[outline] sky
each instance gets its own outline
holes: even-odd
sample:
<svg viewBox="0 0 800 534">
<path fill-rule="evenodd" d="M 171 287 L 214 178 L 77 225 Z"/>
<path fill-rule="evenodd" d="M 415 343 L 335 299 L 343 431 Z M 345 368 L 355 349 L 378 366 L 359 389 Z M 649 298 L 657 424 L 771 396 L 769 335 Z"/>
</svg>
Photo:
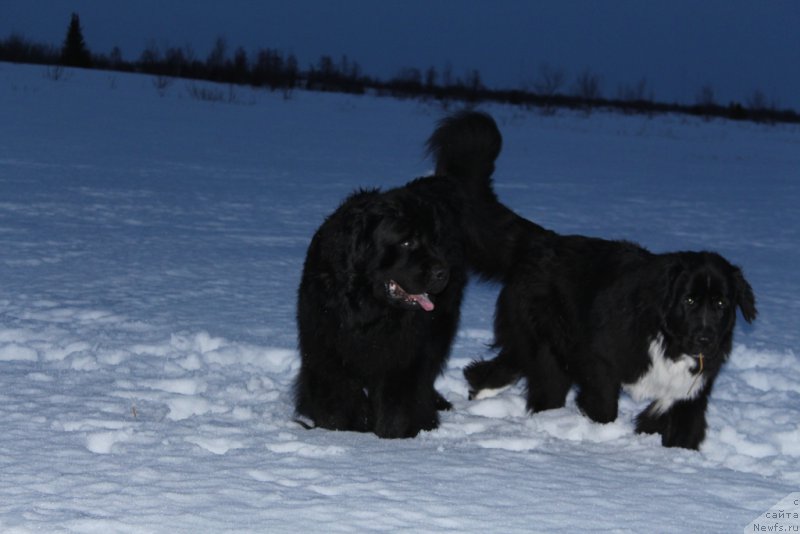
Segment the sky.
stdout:
<svg viewBox="0 0 800 534">
<path fill-rule="evenodd" d="M 759 90 L 777 108 L 800 108 L 800 2 L 789 0 L 758 2 L 750 0 L 615 0 L 599 1 L 577 0 L 539 1 L 515 0 L 349 0 L 337 3 L 326 0 L 265 1 L 147 0 L 109 2 L 102 0 L 0 0 L 0 38 L 15 32 L 38 42 L 62 44 L 71 12 L 79 13 L 88 47 L 94 52 L 107 52 L 118 45 L 126 59 L 137 59 L 147 45 L 192 47 L 197 57 L 205 58 L 217 36 L 224 36 L 231 51 L 241 45 L 248 53 L 266 47 L 294 54 L 304 69 L 324 55 L 356 61 L 364 73 L 388 80 L 405 67 L 444 69 L 448 64 L 457 78 L 477 68 L 485 85 L 491 88 L 532 88 L 544 64 L 565 73 L 565 90 L 570 90 L 576 77 L 587 70 L 601 78 L 603 96 L 614 98 L 622 89 L 646 80 L 647 94 L 663 102 L 694 103 L 704 86 L 712 87 L 717 103 L 746 102 Z"/>
</svg>

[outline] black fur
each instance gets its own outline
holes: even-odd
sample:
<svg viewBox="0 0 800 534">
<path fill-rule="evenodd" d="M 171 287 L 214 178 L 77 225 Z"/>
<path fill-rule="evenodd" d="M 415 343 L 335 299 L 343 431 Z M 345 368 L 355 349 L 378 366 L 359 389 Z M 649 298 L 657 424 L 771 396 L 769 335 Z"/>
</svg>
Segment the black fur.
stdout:
<svg viewBox="0 0 800 534">
<path fill-rule="evenodd" d="M 515 262 L 514 253 L 520 239 L 555 234 L 518 215 L 498 200 L 492 184 L 492 175 L 495 168 L 494 163 L 502 148 L 502 137 L 493 119 L 488 114 L 472 111 L 461 111 L 442 120 L 427 142 L 428 152 L 436 162 L 436 175 L 458 177 L 465 191 L 463 231 L 465 240 L 468 245 L 466 251 L 468 264 L 471 270 L 483 278 L 500 281 L 506 278 Z"/>
<path fill-rule="evenodd" d="M 574 236 L 539 235 L 520 240 L 514 265 L 498 298 L 495 321 L 495 344 L 500 353 L 492 360 L 472 362 L 464 371 L 473 396 L 483 389 L 503 387 L 523 377 L 527 380 L 527 407 L 532 412 L 561 407 L 571 386 L 578 386 L 577 406 L 592 420 L 603 423 L 615 420 L 620 389 L 637 383 L 651 369 L 650 342 L 663 338 L 664 360 L 672 363 L 683 360 L 698 381 L 690 383 L 686 390 L 701 386 L 691 398 L 657 398 L 637 417 L 637 432 L 661 434 L 663 445 L 697 449 L 705 437 L 707 400 L 719 370 L 730 354 L 737 305 L 748 323 L 756 318 L 754 295 L 741 270 L 713 252 L 683 252 L 655 255 L 633 243 Z"/>
<path fill-rule="evenodd" d="M 435 157 L 440 175 L 417 179 L 401 187 L 383 192 L 376 190 L 354 192 L 317 230 L 309 246 L 298 293 L 297 319 L 301 366 L 295 385 L 296 413 L 322 428 L 371 432 L 386 438 L 410 437 L 439 426 L 438 410 L 448 408 L 450 404 L 435 391 L 433 384 L 446 362 L 459 319 L 459 309 L 470 269 L 488 278 L 503 278 L 510 264 L 512 239 L 498 240 L 497 236 L 516 233 L 526 223 L 497 201 L 491 186 L 491 174 L 502 143 L 499 131 L 490 116 L 468 111 L 443 120 L 428 142 L 428 150 Z M 460 165 L 461 158 L 468 158 L 469 165 Z"/>
</svg>

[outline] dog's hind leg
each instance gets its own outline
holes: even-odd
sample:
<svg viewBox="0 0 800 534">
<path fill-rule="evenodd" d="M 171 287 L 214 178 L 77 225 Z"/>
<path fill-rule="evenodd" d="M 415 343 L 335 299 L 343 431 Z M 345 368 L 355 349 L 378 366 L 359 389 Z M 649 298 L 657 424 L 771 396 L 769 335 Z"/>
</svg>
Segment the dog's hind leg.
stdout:
<svg viewBox="0 0 800 534">
<path fill-rule="evenodd" d="M 542 345 L 537 352 L 523 363 L 523 373 L 527 380 L 527 407 L 530 412 L 536 412 L 563 407 L 565 403 L 567 394 L 572 385 L 572 381 L 560 364 L 558 359 L 549 345 Z"/>
<path fill-rule="evenodd" d="M 488 360 L 476 360 L 472 362 L 464 368 L 463 373 L 469 385 L 469 398 L 474 399 L 479 398 L 481 392 L 487 390 L 492 390 L 504 388 L 515 383 L 521 377 L 521 372 L 516 364 L 510 359 L 505 351 L 501 351 L 494 359 Z"/>
<path fill-rule="evenodd" d="M 599 355 L 593 353 L 585 363 L 578 380 L 579 392 L 576 399 L 579 409 L 592 420 L 599 423 L 609 423 L 616 420 L 618 413 L 618 403 L 621 385 L 616 368 L 609 363 L 601 359 Z"/>
</svg>

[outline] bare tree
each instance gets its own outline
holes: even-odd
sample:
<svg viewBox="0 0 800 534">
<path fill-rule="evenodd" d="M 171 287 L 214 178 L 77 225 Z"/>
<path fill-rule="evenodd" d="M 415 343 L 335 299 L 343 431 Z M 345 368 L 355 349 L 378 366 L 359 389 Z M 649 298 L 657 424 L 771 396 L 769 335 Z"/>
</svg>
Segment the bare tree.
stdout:
<svg viewBox="0 0 800 534">
<path fill-rule="evenodd" d="M 442 72 L 442 87 L 446 88 L 454 85 L 452 70 L 452 64 L 448 61 L 445 65 Z"/>
<path fill-rule="evenodd" d="M 767 101 L 767 98 L 763 91 L 757 89 L 750 95 L 746 101 L 746 105 L 749 110 L 754 111 L 762 111 L 768 109 L 770 107 Z"/>
<path fill-rule="evenodd" d="M 109 62 L 112 67 L 116 69 L 120 68 L 124 61 L 123 59 L 121 50 L 119 46 L 114 46 L 111 51 L 109 57 Z"/>
<path fill-rule="evenodd" d="M 537 77 L 533 84 L 533 90 L 538 95 L 546 97 L 551 97 L 557 94 L 564 84 L 566 76 L 564 70 L 556 68 L 547 63 L 543 63 L 539 65 Z"/>
<path fill-rule="evenodd" d="M 705 84 L 700 90 L 695 100 L 697 105 L 704 108 L 708 108 L 712 107 L 716 105 L 715 93 L 713 87 L 709 84 Z"/>
<path fill-rule="evenodd" d="M 216 39 L 211 51 L 206 60 L 206 66 L 210 76 L 214 79 L 221 77 L 224 69 L 227 55 L 227 43 L 224 37 L 218 36 Z"/>
<path fill-rule="evenodd" d="M 233 83 L 242 84 L 247 82 L 249 78 L 250 70 L 249 62 L 247 52 L 240 45 L 236 50 L 234 54 L 233 64 L 232 65 L 230 79 Z"/>
<path fill-rule="evenodd" d="M 463 83 L 464 87 L 474 95 L 472 96 L 477 96 L 477 92 L 478 93 L 484 89 L 481 76 L 477 69 L 471 69 L 467 74 Z"/>
<path fill-rule="evenodd" d="M 648 84 L 646 78 L 642 77 L 639 81 L 632 85 L 624 84 L 619 86 L 617 92 L 617 98 L 622 111 L 625 113 L 643 113 L 652 114 L 652 107 L 648 104 L 654 100 L 653 91 L 648 88 Z"/>
<path fill-rule="evenodd" d="M 399 72 L 395 79 L 399 81 L 407 84 L 411 84 L 415 86 L 422 86 L 422 74 L 420 70 L 414 67 L 403 67 Z"/>
<path fill-rule="evenodd" d="M 170 76 L 177 76 L 179 77 L 183 75 L 188 62 L 182 48 L 180 47 L 171 47 L 166 50 L 164 60 L 165 65 L 167 72 Z"/>
<path fill-rule="evenodd" d="M 768 100 L 764 92 L 757 88 L 746 101 L 746 105 L 751 119 L 759 122 L 774 123 L 779 107 L 777 100 Z"/>
<path fill-rule="evenodd" d="M 705 120 L 710 120 L 717 106 L 716 99 L 713 87 L 709 84 L 705 84 L 700 90 L 695 99 L 695 103 L 696 107 Z"/>
<path fill-rule="evenodd" d="M 642 77 L 637 83 L 630 85 L 621 85 L 618 89 L 618 98 L 623 101 L 628 102 L 638 102 L 653 101 L 653 93 L 652 89 L 648 89 L 648 84 L 646 78 Z"/>
<path fill-rule="evenodd" d="M 551 115 L 555 113 L 555 104 L 554 97 L 558 95 L 564 84 L 566 78 L 565 71 L 554 67 L 547 63 L 542 63 L 539 67 L 537 77 L 533 84 L 533 90 L 536 95 L 542 98 L 541 103 L 542 103 L 541 112 L 546 115 Z"/>
<path fill-rule="evenodd" d="M 167 89 L 174 83 L 174 79 L 170 77 L 165 75 L 159 74 L 153 78 L 153 84 L 158 93 L 162 97 L 166 95 Z"/>
<path fill-rule="evenodd" d="M 587 103 L 589 103 L 598 100 L 602 97 L 601 84 L 601 77 L 590 70 L 586 69 L 578 75 L 575 84 L 575 95 L 582 99 Z"/>
<path fill-rule="evenodd" d="M 437 77 L 438 76 L 435 67 L 431 66 L 426 70 L 425 75 L 425 87 L 429 90 L 433 89 L 436 85 Z"/>
<path fill-rule="evenodd" d="M 66 79 L 63 65 L 58 64 L 54 65 L 49 65 L 45 66 L 44 77 L 50 80 L 55 81 L 59 81 L 63 79 Z"/>
<path fill-rule="evenodd" d="M 152 40 L 150 40 L 145 49 L 140 55 L 139 62 L 146 72 L 153 72 L 161 60 L 161 54 L 157 44 Z"/>
</svg>

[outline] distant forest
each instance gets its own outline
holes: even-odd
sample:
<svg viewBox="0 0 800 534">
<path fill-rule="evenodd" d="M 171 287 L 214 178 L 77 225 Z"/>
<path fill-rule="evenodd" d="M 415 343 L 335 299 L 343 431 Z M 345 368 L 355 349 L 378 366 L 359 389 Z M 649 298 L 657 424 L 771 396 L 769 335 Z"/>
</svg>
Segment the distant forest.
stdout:
<svg viewBox="0 0 800 534">
<path fill-rule="evenodd" d="M 294 55 L 267 48 L 250 53 L 238 46 L 231 55 L 225 38 L 218 37 L 209 55 L 201 60 L 189 47 L 168 47 L 164 51 L 154 44 L 147 46 L 136 61 L 125 61 L 118 46 L 106 55 L 91 52 L 84 41 L 79 16 L 73 13 L 62 47 L 31 42 L 22 36 L 14 34 L 0 41 L 0 61 L 49 65 L 52 77 L 59 77 L 63 66 L 152 74 L 156 77 L 154 84 L 161 91 L 176 78 L 210 81 L 280 90 L 288 97 L 293 89 L 387 96 L 431 100 L 447 105 L 451 102 L 497 102 L 539 109 L 548 115 L 561 108 L 585 110 L 606 109 L 636 114 L 673 113 L 770 123 L 800 123 L 800 115 L 792 109 L 780 109 L 757 90 L 744 102 L 732 102 L 724 106 L 715 101 L 713 87 L 705 86 L 700 89 L 693 105 L 656 102 L 644 78 L 633 86 L 618 88 L 615 97 L 604 97 L 599 75 L 589 71 L 581 72 L 570 85 L 563 70 L 546 65 L 541 66 L 534 82 L 524 89 L 487 89 L 476 69 L 460 77 L 454 75 L 450 65 L 441 70 L 431 67 L 424 70 L 412 67 L 402 69 L 390 80 L 382 80 L 364 73 L 357 62 L 344 56 L 337 59 L 325 54 L 314 64 L 303 70 Z"/>
</svg>

